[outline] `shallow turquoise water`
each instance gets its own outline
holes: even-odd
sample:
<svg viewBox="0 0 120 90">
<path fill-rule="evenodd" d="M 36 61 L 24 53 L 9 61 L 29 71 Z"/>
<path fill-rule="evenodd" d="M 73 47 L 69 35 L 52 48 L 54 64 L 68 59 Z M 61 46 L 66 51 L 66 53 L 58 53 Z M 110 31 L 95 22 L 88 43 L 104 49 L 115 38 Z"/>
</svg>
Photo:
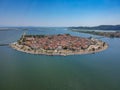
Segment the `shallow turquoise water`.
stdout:
<svg viewBox="0 0 120 90">
<path fill-rule="evenodd" d="M 33 55 L 20 52 L 13 49 L 8 46 L 4 46 L 0 47 L 0 90 L 120 90 L 120 39 L 119 39 L 102 38 L 101 40 L 105 41 L 109 44 L 109 48 L 107 50 L 95 54 L 79 55 L 65 56 L 67 57 L 61 56 L 55 56 L 37 55 Z M 63 28 L 56 28 L 54 29 L 49 29 L 31 30 L 26 33 L 31 34 L 47 34 L 66 33 L 70 33 L 70 34 L 79 36 L 88 37 L 91 35 L 87 34 L 81 34 L 74 32 L 69 31 Z M 12 42 L 17 40 L 20 36 L 22 32 L 22 31 L 16 32 L 18 31 L 11 31 L 7 32 L 4 31 L 0 32 L 0 42 Z M 16 38 L 11 38 L 11 37 L 15 37 Z"/>
</svg>

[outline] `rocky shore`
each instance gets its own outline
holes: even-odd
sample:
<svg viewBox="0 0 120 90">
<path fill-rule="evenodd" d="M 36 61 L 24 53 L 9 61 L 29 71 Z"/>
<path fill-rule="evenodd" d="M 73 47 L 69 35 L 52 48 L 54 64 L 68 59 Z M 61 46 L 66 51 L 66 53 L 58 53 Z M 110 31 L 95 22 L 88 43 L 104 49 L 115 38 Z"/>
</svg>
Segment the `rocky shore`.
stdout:
<svg viewBox="0 0 120 90">
<path fill-rule="evenodd" d="M 45 35 L 47 36 L 39 35 L 25 35 L 21 37 L 18 41 L 11 44 L 9 45 L 13 48 L 19 51 L 28 53 L 32 54 L 36 54 L 51 55 L 62 55 L 64 56 L 69 55 L 82 54 L 86 54 L 99 52 L 104 50 L 108 48 L 108 44 L 100 40 L 95 39 L 91 38 L 92 39 L 78 37 L 76 36 L 72 36 L 68 34 L 61 34 L 57 35 Z"/>
</svg>

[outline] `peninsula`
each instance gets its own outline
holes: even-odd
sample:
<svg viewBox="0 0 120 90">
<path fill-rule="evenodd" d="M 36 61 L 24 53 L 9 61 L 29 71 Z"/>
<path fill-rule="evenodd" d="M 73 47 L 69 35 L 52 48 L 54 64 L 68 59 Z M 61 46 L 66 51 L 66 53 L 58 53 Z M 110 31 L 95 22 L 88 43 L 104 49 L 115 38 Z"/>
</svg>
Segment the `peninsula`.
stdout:
<svg viewBox="0 0 120 90">
<path fill-rule="evenodd" d="M 112 38 L 120 38 L 120 31 L 115 31 L 117 32 L 113 31 L 115 32 L 108 31 L 110 32 L 105 31 L 101 32 L 102 31 L 98 31 L 86 30 L 73 30 L 71 31 L 83 33 L 88 33 L 89 34 L 102 36 Z"/>
<path fill-rule="evenodd" d="M 62 55 L 66 56 L 66 55 L 83 54 L 94 53 L 99 52 L 105 50 L 108 46 L 108 44 L 100 40 L 99 40 L 92 38 L 85 38 L 76 36 L 72 36 L 69 34 L 60 34 L 56 35 L 22 35 L 22 36 L 18 41 L 11 44 L 9 45 L 13 48 L 19 51 L 20 51 L 33 54 L 37 54 L 52 55 Z"/>
</svg>

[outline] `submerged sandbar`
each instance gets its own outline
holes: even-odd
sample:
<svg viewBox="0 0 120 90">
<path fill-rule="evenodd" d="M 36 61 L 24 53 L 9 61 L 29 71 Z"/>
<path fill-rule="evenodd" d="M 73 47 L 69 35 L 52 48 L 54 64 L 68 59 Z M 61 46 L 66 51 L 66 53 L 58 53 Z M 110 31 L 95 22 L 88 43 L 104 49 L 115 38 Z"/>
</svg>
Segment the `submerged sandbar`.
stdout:
<svg viewBox="0 0 120 90">
<path fill-rule="evenodd" d="M 92 38 L 85 38 L 76 36 L 72 36 L 69 34 L 59 34 L 57 35 L 22 35 L 22 36 L 18 41 L 11 44 L 10 46 L 15 49 L 19 51 L 20 51 L 33 54 L 37 54 L 52 55 L 66 55 L 83 54 L 94 53 L 99 52 L 105 50 L 108 46 L 108 44 L 100 40 Z"/>
</svg>

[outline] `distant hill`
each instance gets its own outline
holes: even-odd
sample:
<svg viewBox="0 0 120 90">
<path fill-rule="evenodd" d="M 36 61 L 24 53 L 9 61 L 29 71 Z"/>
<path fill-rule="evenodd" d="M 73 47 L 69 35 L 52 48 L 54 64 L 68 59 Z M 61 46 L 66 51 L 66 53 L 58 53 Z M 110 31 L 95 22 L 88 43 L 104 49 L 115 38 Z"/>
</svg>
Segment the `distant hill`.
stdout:
<svg viewBox="0 0 120 90">
<path fill-rule="evenodd" d="M 71 29 L 83 29 L 96 30 L 120 30 L 120 25 L 98 25 L 100 26 L 88 27 L 81 26 L 77 27 L 68 27 Z"/>
</svg>

